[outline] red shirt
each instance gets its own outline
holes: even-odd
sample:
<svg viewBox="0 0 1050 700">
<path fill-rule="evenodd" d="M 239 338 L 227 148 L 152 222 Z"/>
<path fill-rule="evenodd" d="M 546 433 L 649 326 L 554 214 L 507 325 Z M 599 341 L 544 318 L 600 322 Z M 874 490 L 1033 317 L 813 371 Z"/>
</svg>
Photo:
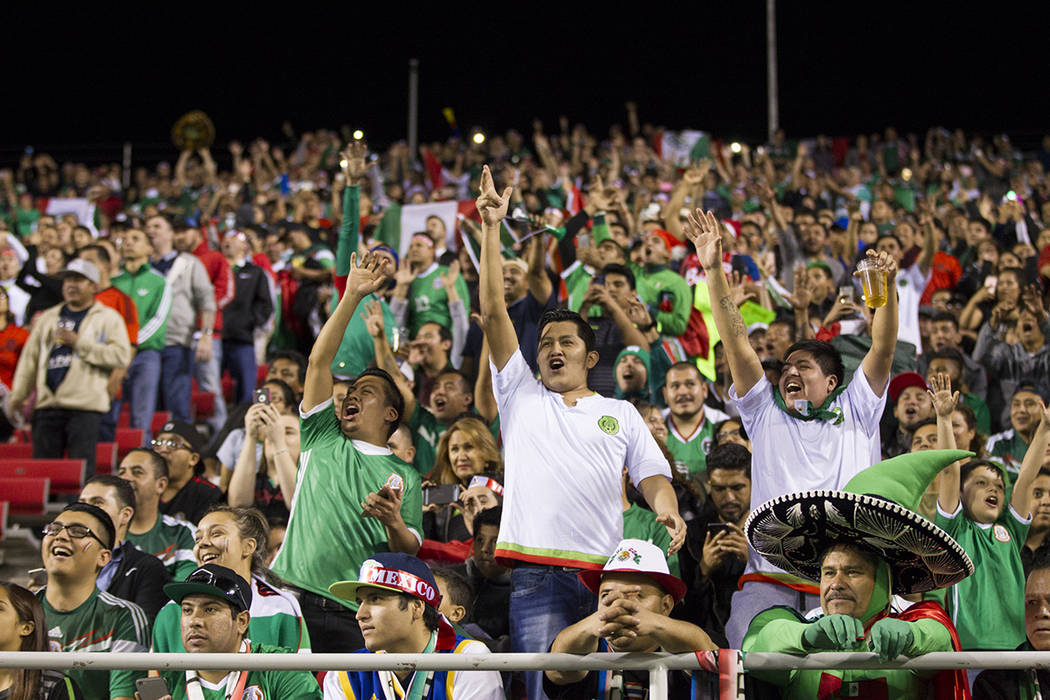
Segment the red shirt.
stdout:
<svg viewBox="0 0 1050 700">
<path fill-rule="evenodd" d="M 200 260 L 207 272 L 210 280 L 213 285 L 217 311 L 216 309 L 214 329 L 217 337 L 222 329 L 222 309 L 232 301 L 235 292 L 233 275 L 228 262 L 220 252 L 210 249 L 205 240 L 192 252 Z"/>
<path fill-rule="evenodd" d="M 139 329 L 138 314 L 137 310 L 132 299 L 122 291 L 113 287 L 109 287 L 98 292 L 95 297 L 100 303 L 117 311 L 126 325 L 129 341 L 133 347 L 137 344 L 137 338 Z"/>
<path fill-rule="evenodd" d="M 920 300 L 920 305 L 928 305 L 931 301 L 933 292 L 943 289 L 954 289 L 962 275 L 961 265 L 955 257 L 943 252 L 939 251 L 934 254 L 931 264 L 931 278 Z"/>
<path fill-rule="evenodd" d="M 14 372 L 22 349 L 29 335 L 28 331 L 9 322 L 6 327 L 0 333 L 0 381 L 9 388 L 12 386 Z"/>
</svg>

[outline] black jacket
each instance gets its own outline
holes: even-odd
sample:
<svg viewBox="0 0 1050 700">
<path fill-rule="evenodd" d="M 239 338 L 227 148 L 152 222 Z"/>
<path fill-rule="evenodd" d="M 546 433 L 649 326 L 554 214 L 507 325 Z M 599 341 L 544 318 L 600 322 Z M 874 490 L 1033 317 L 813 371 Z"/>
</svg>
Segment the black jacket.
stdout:
<svg viewBox="0 0 1050 700">
<path fill-rule="evenodd" d="M 1034 697 L 1031 692 L 1035 683 L 1039 685 L 1042 697 L 1046 697 L 1050 684 L 1050 671 L 1030 669 L 1021 670 L 984 670 L 975 679 L 972 692 L 973 700 L 1010 700 Z M 1031 651 L 1035 649 L 1027 641 L 1017 648 L 1017 651 Z M 1027 691 L 1022 694 L 1022 687 Z"/>
<path fill-rule="evenodd" d="M 163 563 L 155 557 L 141 551 L 126 541 L 121 546 L 123 557 L 111 581 L 107 593 L 137 604 L 144 610 L 150 620 L 154 619 L 160 610 L 170 599 L 163 591 L 163 586 L 172 580 Z"/>
<path fill-rule="evenodd" d="M 242 267 L 233 269 L 235 288 L 234 298 L 223 310 L 223 321 L 222 340 L 251 345 L 254 341 L 253 331 L 264 325 L 274 310 L 265 271 L 248 261 Z"/>
</svg>

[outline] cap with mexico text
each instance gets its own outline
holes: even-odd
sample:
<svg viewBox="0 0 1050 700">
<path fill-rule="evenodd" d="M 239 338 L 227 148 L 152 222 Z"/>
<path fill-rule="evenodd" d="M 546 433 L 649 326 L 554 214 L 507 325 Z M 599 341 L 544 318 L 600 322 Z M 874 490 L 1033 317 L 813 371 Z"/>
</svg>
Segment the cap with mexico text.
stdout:
<svg viewBox="0 0 1050 700">
<path fill-rule="evenodd" d="M 367 587 L 378 588 L 414 596 L 437 610 L 439 606 L 441 598 L 436 581 L 429 567 L 417 557 L 402 553 L 377 553 L 362 563 L 357 580 L 340 581 L 330 585 L 329 590 L 334 596 L 348 600 L 355 600 L 358 589 Z"/>
</svg>

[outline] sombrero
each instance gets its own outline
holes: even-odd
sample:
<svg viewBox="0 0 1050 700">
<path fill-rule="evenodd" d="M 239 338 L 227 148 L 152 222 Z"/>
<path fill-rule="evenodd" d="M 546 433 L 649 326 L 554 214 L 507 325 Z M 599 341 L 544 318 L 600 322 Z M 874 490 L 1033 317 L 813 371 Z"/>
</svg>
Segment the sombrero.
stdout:
<svg viewBox="0 0 1050 700">
<path fill-rule="evenodd" d="M 957 450 L 928 450 L 902 455 L 876 464 L 855 475 L 842 490 L 815 490 L 793 493 L 770 500 L 754 509 L 743 527 L 751 547 L 773 565 L 809 580 L 820 581 L 820 560 L 828 548 L 837 544 L 852 544 L 872 552 L 886 561 L 892 571 L 892 591 L 897 594 L 921 593 L 949 586 L 974 573 L 973 563 L 959 544 L 943 530 L 914 512 L 928 485 L 941 470 L 956 461 L 974 456 L 972 452 Z"/>
</svg>

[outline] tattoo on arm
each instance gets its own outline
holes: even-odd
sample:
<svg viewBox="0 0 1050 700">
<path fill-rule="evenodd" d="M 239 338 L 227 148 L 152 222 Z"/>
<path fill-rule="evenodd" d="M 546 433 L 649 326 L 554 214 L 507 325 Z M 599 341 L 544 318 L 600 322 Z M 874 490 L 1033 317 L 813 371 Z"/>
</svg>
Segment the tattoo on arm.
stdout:
<svg viewBox="0 0 1050 700">
<path fill-rule="evenodd" d="M 730 296 L 720 298 L 719 305 L 726 313 L 731 326 L 731 332 L 734 337 L 747 337 L 747 329 L 737 306 L 733 301 Z"/>
</svg>

